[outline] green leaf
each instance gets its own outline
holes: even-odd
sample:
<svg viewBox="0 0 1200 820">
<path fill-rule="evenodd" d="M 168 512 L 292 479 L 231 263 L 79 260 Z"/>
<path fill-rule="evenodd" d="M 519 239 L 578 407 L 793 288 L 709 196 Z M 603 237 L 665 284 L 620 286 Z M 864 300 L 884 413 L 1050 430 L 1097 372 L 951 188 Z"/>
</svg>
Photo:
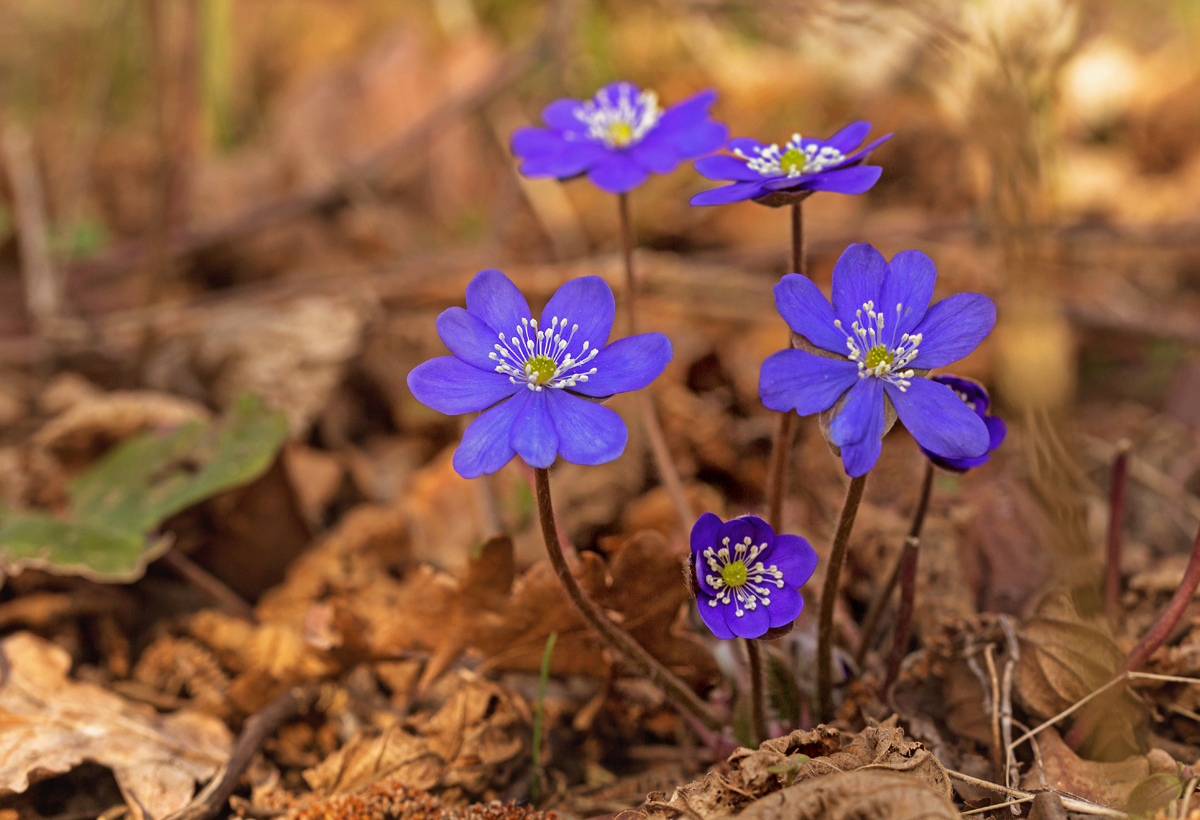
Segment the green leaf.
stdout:
<svg viewBox="0 0 1200 820">
<path fill-rule="evenodd" d="M 108 581 L 129 581 L 141 576 L 147 563 L 166 549 L 165 538 L 149 544 L 148 537 L 168 518 L 214 495 L 248 483 L 267 470 L 287 436 L 287 423 L 284 414 L 267 410 L 255 396 L 239 397 L 219 425 L 193 421 L 168 432 L 145 432 L 117 446 L 88 471 L 69 484 L 70 510 L 62 519 L 39 513 L 15 514 L 0 510 L 0 566 L 11 572 L 29 566 Z"/>
</svg>

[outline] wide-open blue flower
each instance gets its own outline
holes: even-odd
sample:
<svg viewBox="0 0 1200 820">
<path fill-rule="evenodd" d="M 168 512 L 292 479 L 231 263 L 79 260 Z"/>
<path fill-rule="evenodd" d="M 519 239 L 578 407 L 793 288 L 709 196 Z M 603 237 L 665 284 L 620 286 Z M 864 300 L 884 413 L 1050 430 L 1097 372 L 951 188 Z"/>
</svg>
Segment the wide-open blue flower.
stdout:
<svg viewBox="0 0 1200 820">
<path fill-rule="evenodd" d="M 586 172 L 594 185 L 613 193 L 624 193 L 643 183 L 650 173 L 667 174 L 682 161 L 716 151 L 728 137 L 728 127 L 709 118 L 708 110 L 716 100 L 715 91 L 703 91 L 665 110 L 659 108 L 656 94 L 626 82 L 616 82 L 601 88 L 591 100 L 559 99 L 546 107 L 541 117 L 549 129 L 526 127 L 513 132 L 512 152 L 521 159 L 520 172 L 529 177 L 571 178 Z"/>
<path fill-rule="evenodd" d="M 953 390 L 965 404 L 981 418 L 986 426 L 989 434 L 988 452 L 975 458 L 946 458 L 922 446 L 921 450 L 935 465 L 951 471 L 962 472 L 988 462 L 992 451 L 996 450 L 1003 442 L 1007 433 L 1006 423 L 1000 418 L 989 414 L 990 398 L 985 388 L 977 382 L 947 374 L 932 377 L 931 381 L 945 385 Z"/>
<path fill-rule="evenodd" d="M 833 270 L 832 305 L 812 281 L 798 274 L 788 274 L 774 288 L 777 308 L 804 348 L 780 351 L 767 358 L 760 371 L 759 397 L 769 409 L 808 415 L 834 408 L 828 437 L 839 449 L 847 473 L 854 478 L 871 470 L 880 453 L 889 403 L 919 445 L 946 458 L 978 458 L 987 452 L 990 438 L 986 423 L 948 386 L 922 377 L 930 369 L 951 364 L 971 352 L 995 326 L 996 306 L 989 297 L 974 293 L 957 294 L 930 306 L 937 272 L 931 258 L 917 250 L 900 252 L 889 263 L 868 243 L 848 246 Z"/>
<path fill-rule="evenodd" d="M 830 191 L 846 194 L 860 194 L 871 188 L 881 176 L 882 168 L 862 164 L 871 150 L 892 136 L 888 134 L 864 147 L 859 147 L 871 128 L 870 122 L 854 122 L 826 140 L 803 138 L 797 133 L 781 148 L 776 144 L 765 145 L 751 138 L 735 138 L 727 146 L 733 153 L 701 158 L 694 163 L 696 170 L 708 179 L 719 181 L 732 180 L 732 184 L 699 193 L 690 200 L 692 205 L 715 205 L 769 197 L 773 194 L 799 194 L 803 192 Z M 776 197 L 779 201 L 769 201 L 765 204 L 785 204 L 782 197 Z"/>
<path fill-rule="evenodd" d="M 467 428 L 453 458 L 454 469 L 466 479 L 496 472 L 518 454 L 533 468 L 548 468 L 559 454 L 569 462 L 592 465 L 608 462 L 622 454 L 628 435 L 623 419 L 595 399 L 645 387 L 662 372 L 673 355 L 670 340 L 661 333 L 638 334 L 607 344 L 614 320 L 615 302 L 610 286 L 597 275 L 568 280 L 550 299 L 538 320 L 533 319 L 525 298 L 501 271 L 489 269 L 478 272 L 466 289 L 466 309 L 452 307 L 437 317 L 438 335 L 454 355 L 432 359 L 413 369 L 406 378 L 410 390 L 420 402 L 447 415 L 483 411 Z"/>
<path fill-rule="evenodd" d="M 818 560 L 817 554 L 805 539 L 794 535 L 777 535 L 766 522 L 756 516 L 744 516 L 724 522 L 713 513 L 704 513 L 696 522 L 691 532 L 691 550 L 698 610 L 705 623 L 717 638 L 760 638 L 770 630 L 789 626 L 801 613 L 804 603 L 799 590 L 812 576 Z"/>
</svg>

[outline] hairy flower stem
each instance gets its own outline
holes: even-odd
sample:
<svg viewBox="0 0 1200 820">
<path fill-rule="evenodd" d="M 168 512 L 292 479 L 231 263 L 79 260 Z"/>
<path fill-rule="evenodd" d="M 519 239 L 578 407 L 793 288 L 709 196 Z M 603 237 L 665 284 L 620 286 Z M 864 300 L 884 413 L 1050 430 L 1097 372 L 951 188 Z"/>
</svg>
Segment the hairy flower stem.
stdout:
<svg viewBox="0 0 1200 820">
<path fill-rule="evenodd" d="M 589 599 L 570 570 L 557 535 L 551 498 L 548 469 L 536 468 L 535 473 L 536 496 L 543 537 L 552 566 L 569 597 L 584 617 L 603 639 L 640 673 L 657 685 L 677 708 L 692 715 L 706 727 L 719 732 L 725 724 L 696 694 L 693 690 L 652 656 L 625 631 L 608 619 L 600 607 Z"/>
<path fill-rule="evenodd" d="M 649 394 L 639 391 L 637 401 L 644 429 L 647 435 L 660 479 L 666 488 L 674 506 L 685 536 L 690 531 L 695 519 L 681 480 L 672 458 L 659 420 Z M 625 273 L 625 300 L 627 332 L 632 335 L 637 333 L 636 306 L 636 295 L 637 291 L 633 263 L 633 237 L 628 194 L 617 195 L 623 260 Z"/>
<path fill-rule="evenodd" d="M 787 471 L 793 431 L 793 415 L 790 411 L 781 414 L 770 458 L 766 492 L 768 513 L 767 518 L 768 523 L 778 534 L 782 528 L 782 506 L 786 488 Z M 807 266 L 804 240 L 802 202 L 791 205 L 792 270 L 805 276 Z"/>
<path fill-rule="evenodd" d="M 927 461 L 919 498 L 904 548 L 893 565 L 887 580 L 874 599 L 864 619 L 859 648 L 855 657 L 856 664 L 861 667 L 872 644 L 881 616 L 900 579 L 905 560 L 908 539 L 919 539 L 928 507 L 934 476 L 932 462 Z M 915 567 L 915 557 L 913 561 Z"/>
<path fill-rule="evenodd" d="M 840 575 L 850 536 L 866 483 L 866 474 L 852 479 L 849 486 L 826 569 L 819 616 L 817 658 L 819 720 L 826 723 L 834 719 L 833 690 L 833 616 L 840 585 Z"/>
<path fill-rule="evenodd" d="M 751 698 L 751 710 L 752 726 L 755 737 L 756 744 L 760 745 L 769 738 L 765 707 L 764 678 L 761 651 L 756 639 L 744 639 L 749 663 Z"/>
<path fill-rule="evenodd" d="M 1117 453 L 1112 466 L 1110 494 L 1110 516 L 1107 537 L 1107 560 L 1105 586 L 1105 610 L 1109 624 L 1115 626 L 1120 618 L 1120 610 L 1122 535 L 1128 467 L 1128 461 L 1131 444 L 1126 438 L 1117 443 Z"/>
</svg>

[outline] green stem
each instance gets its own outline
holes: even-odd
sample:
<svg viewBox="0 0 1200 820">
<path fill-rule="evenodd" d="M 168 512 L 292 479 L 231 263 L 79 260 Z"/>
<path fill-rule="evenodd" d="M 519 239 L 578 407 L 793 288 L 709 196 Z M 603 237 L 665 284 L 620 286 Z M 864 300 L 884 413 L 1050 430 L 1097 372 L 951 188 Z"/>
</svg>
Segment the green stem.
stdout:
<svg viewBox="0 0 1200 820">
<path fill-rule="evenodd" d="M 821 722 L 828 723 L 834 718 L 833 689 L 833 616 L 840 585 L 840 576 L 850 536 L 866 483 L 866 474 L 852 479 L 848 488 L 827 566 L 821 601 L 818 631 L 817 664 L 818 680 L 818 708 Z"/>
</svg>

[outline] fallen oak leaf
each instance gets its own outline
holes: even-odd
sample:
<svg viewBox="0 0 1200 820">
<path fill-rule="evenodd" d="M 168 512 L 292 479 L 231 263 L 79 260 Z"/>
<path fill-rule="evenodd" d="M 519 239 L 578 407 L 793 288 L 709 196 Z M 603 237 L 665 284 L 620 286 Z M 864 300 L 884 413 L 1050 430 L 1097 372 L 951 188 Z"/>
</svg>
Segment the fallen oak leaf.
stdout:
<svg viewBox="0 0 1200 820">
<path fill-rule="evenodd" d="M 921 780 L 892 771 L 869 769 L 818 777 L 784 789 L 754 802 L 737 816 L 738 820 L 959 820 L 959 814 L 947 796 Z"/>
<path fill-rule="evenodd" d="M 67 772 L 85 761 L 93 761 L 110 768 L 135 820 L 159 819 L 187 805 L 193 794 L 196 782 L 210 779 L 228 759 L 232 741 L 227 727 L 218 719 L 189 709 L 161 716 L 153 708 L 134 703 L 97 685 L 69 680 L 70 656 L 64 649 L 24 631 L 5 638 L 0 647 L 11 667 L 0 694 L 0 794 L 20 793 L 41 777 Z"/>
</svg>

